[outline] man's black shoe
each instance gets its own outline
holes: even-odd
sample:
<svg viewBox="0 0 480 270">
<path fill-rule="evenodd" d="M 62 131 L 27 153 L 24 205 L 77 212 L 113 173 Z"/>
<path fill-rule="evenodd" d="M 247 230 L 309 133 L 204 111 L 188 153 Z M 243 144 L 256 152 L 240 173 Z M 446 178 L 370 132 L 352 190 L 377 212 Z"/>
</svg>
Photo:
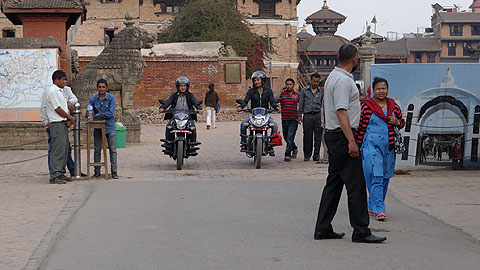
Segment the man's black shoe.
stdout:
<svg viewBox="0 0 480 270">
<path fill-rule="evenodd" d="M 60 175 L 62 176 L 57 177 L 67 182 L 72 182 L 72 178 L 68 177 L 64 175 Z"/>
<path fill-rule="evenodd" d="M 344 237 L 345 235 L 345 233 L 341 232 L 342 233 L 338 233 L 331 231 L 333 232 L 331 232 L 324 234 L 316 233 L 314 234 L 314 238 L 315 240 L 328 239 L 340 239 Z"/>
<path fill-rule="evenodd" d="M 381 243 L 383 242 L 388 238 L 384 237 L 379 237 L 372 234 L 368 236 L 363 238 L 352 238 L 352 242 L 363 243 Z"/>
<path fill-rule="evenodd" d="M 81 177 L 87 177 L 87 174 L 81 173 Z"/>
<path fill-rule="evenodd" d="M 247 150 L 247 145 L 242 144 L 241 147 L 240 153 L 241 152 L 246 152 Z"/>
<path fill-rule="evenodd" d="M 311 159 L 309 158 L 304 158 L 304 161 L 309 161 Z"/>
<path fill-rule="evenodd" d="M 269 152 L 269 156 L 274 157 L 275 155 L 274 151 L 272 150 L 273 151 Z"/>
<path fill-rule="evenodd" d="M 100 178 L 101 177 L 100 173 L 94 173 L 94 176 L 93 174 L 91 178 Z"/>
<path fill-rule="evenodd" d="M 320 158 L 316 156 L 314 156 L 313 159 L 313 161 L 320 161 Z"/>
<path fill-rule="evenodd" d="M 61 177 L 57 177 L 53 179 L 51 179 L 49 183 L 52 184 L 66 184 L 66 181 L 60 178 Z"/>
<path fill-rule="evenodd" d="M 119 177 L 117 173 L 118 172 L 112 172 L 112 178 L 115 179 L 119 179 Z"/>
</svg>

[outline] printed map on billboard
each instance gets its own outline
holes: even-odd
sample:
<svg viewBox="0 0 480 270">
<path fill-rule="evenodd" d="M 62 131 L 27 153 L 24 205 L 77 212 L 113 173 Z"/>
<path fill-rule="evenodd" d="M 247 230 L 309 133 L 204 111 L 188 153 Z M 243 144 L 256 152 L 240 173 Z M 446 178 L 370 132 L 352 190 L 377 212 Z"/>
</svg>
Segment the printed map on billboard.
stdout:
<svg viewBox="0 0 480 270">
<path fill-rule="evenodd" d="M 41 121 L 40 116 L 40 108 L 42 92 L 52 85 L 52 81 L 51 76 L 57 68 L 57 49 L 0 49 L 0 121 Z"/>
</svg>

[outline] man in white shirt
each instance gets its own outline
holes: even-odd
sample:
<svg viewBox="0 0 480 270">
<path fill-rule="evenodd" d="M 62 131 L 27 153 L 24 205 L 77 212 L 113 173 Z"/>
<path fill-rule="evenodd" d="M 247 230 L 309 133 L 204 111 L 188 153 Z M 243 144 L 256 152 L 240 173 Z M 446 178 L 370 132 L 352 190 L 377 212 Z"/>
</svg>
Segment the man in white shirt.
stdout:
<svg viewBox="0 0 480 270">
<path fill-rule="evenodd" d="M 315 239 L 341 239 L 346 234 L 334 232 L 331 224 L 336 212 L 344 185 L 347 190 L 350 223 L 353 228 L 352 241 L 363 243 L 380 243 L 386 240 L 386 237 L 378 237 L 372 234 L 369 228 L 369 217 L 367 207 L 366 185 L 363 172 L 362 162 L 355 136 L 355 129 L 359 126 L 360 109 L 359 93 L 352 74 L 358 66 L 358 49 L 352 44 L 346 44 L 339 47 L 338 66 L 331 72 L 326 81 L 324 103 L 326 126 L 326 134 L 325 139 L 329 152 L 329 162 L 328 175 L 321 199 L 314 235 Z"/>
<path fill-rule="evenodd" d="M 48 136 L 48 143 L 49 147 L 48 154 L 48 164 L 50 163 L 51 143 L 50 130 L 50 126 L 48 117 L 46 111 L 46 95 L 42 95 L 42 99 L 40 111 L 41 118 L 45 125 Z M 68 113 L 72 110 L 74 104 L 78 102 L 77 97 L 73 93 L 70 87 L 64 86 L 63 90 L 63 95 L 67 101 Z M 73 178 L 75 171 L 75 164 L 71 155 L 72 149 L 69 143 L 67 159 L 67 167 L 70 174 Z M 81 173 L 81 176 L 86 176 L 86 174 Z"/>
<path fill-rule="evenodd" d="M 67 79 L 65 73 L 57 69 L 52 75 L 53 85 L 43 93 L 42 98 L 41 114 L 44 121 L 48 120 L 47 127 L 49 128 L 50 136 L 50 156 L 49 160 L 50 182 L 52 184 L 64 184 L 68 181 L 72 179 L 67 177 L 63 174 L 66 172 L 65 168 L 67 160 L 69 144 L 68 133 L 68 128 L 72 125 L 75 120 L 68 112 L 68 103 L 64 95 L 64 89 Z"/>
</svg>

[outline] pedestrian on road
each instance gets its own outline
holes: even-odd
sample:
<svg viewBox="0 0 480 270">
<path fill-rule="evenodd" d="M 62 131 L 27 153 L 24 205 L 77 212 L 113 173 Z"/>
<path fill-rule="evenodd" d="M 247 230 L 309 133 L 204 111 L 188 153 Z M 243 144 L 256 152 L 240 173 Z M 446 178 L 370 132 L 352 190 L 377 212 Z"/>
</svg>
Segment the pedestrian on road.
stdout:
<svg viewBox="0 0 480 270">
<path fill-rule="evenodd" d="M 40 112 L 41 118 L 45 125 L 48 138 L 48 147 L 49 145 L 48 154 L 48 164 L 50 164 L 51 145 L 50 126 L 48 116 L 46 112 L 46 96 L 42 96 Z M 62 90 L 64 96 L 67 101 L 68 112 L 69 114 L 73 107 L 73 104 L 77 103 L 78 101 L 77 97 L 73 93 L 69 86 L 65 86 Z M 68 144 L 68 148 L 67 163 L 66 165 L 72 178 L 75 174 L 75 164 L 71 154 L 72 150 L 70 144 Z M 86 176 L 85 174 L 81 173 L 81 177 Z"/>
<path fill-rule="evenodd" d="M 93 119 L 99 121 L 105 120 L 105 130 L 109 151 L 111 166 L 111 175 L 113 179 L 118 179 L 117 160 L 116 142 L 115 123 L 115 96 L 107 92 L 108 88 L 107 80 L 103 79 L 97 80 L 97 86 L 98 94 L 97 94 L 90 98 L 89 103 L 93 108 Z M 94 129 L 94 163 L 100 162 L 101 158 L 101 151 L 103 147 L 103 143 L 101 129 Z M 100 178 L 100 166 L 95 166 L 93 178 Z M 86 117 L 88 118 L 90 112 L 87 110 Z"/>
<path fill-rule="evenodd" d="M 321 112 L 324 94 L 319 87 L 321 76 L 317 73 L 313 73 L 310 80 L 310 84 L 301 90 L 298 113 L 299 121 L 303 126 L 303 143 L 304 161 L 308 161 L 312 155 L 312 148 L 313 150 L 313 161 L 320 161 L 320 153 L 321 139 L 323 131 L 322 125 Z"/>
<path fill-rule="evenodd" d="M 458 143 L 455 143 L 455 144 L 452 151 L 453 170 L 456 170 L 460 168 L 461 164 L 461 149 Z"/>
<path fill-rule="evenodd" d="M 214 84 L 210 83 L 208 87 L 210 89 L 206 92 L 205 99 L 205 103 L 207 116 L 206 120 L 207 124 L 207 130 L 211 128 L 216 128 L 216 113 L 218 109 L 218 105 L 219 99 L 218 93 L 214 90 Z"/>
<path fill-rule="evenodd" d="M 295 138 L 298 127 L 298 103 L 300 98 L 300 94 L 294 90 L 295 81 L 291 78 L 288 78 L 285 82 L 285 86 L 280 96 L 281 113 L 282 123 L 282 128 L 283 136 L 287 144 L 286 146 L 285 155 L 284 161 L 289 162 L 293 158 L 297 158 L 298 149 L 295 143 Z"/>
<path fill-rule="evenodd" d="M 52 75 L 53 85 L 43 93 L 41 99 L 45 109 L 44 120 L 48 119 L 47 127 L 48 129 L 50 145 L 49 148 L 49 161 L 50 183 L 53 184 L 64 184 L 73 180 L 65 176 L 68 152 L 69 147 L 68 128 L 74 123 L 75 119 L 69 113 L 67 100 L 64 95 L 63 90 L 67 81 L 66 75 L 63 71 L 57 70 Z"/>
<path fill-rule="evenodd" d="M 386 79 L 382 78 L 375 78 L 373 82 L 373 98 L 366 99 L 362 102 L 359 126 L 357 130 L 357 141 L 361 146 L 361 152 L 363 164 L 363 169 L 367 188 L 369 193 L 368 206 L 368 211 L 371 216 L 375 216 L 377 220 L 382 221 L 386 220 L 385 207 L 385 202 L 389 181 L 394 176 L 395 162 L 395 134 L 394 127 L 403 128 L 405 124 L 400 107 L 396 104 L 394 100 L 388 97 L 388 83 Z"/>
<path fill-rule="evenodd" d="M 358 50 L 352 43 L 340 46 L 338 59 L 339 63 L 327 78 L 325 90 L 326 141 L 329 151 L 329 172 L 321 198 L 314 235 L 315 239 L 341 239 L 346 234 L 334 232 L 331 222 L 335 216 L 344 185 L 347 190 L 350 223 L 353 228 L 352 242 L 379 243 L 386 241 L 386 237 L 378 237 L 373 235 L 368 227 L 369 223 L 366 189 L 359 149 L 354 135 L 359 123 L 360 111 L 359 93 L 352 74 L 358 66 Z"/>
</svg>

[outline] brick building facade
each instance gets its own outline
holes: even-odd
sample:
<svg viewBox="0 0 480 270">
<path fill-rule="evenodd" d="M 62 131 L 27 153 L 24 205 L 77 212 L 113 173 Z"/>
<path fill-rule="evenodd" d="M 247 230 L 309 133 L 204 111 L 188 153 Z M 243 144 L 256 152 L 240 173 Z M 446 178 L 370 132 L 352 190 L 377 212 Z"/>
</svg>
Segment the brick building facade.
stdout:
<svg viewBox="0 0 480 270">
<path fill-rule="evenodd" d="M 168 26 L 174 15 L 183 4 L 185 0 L 88 0 L 84 1 L 87 12 L 86 19 L 75 35 L 72 46 L 104 46 L 105 40 L 112 37 L 116 31 L 123 28 L 124 15 L 128 11 L 134 16 L 135 26 L 143 28 L 153 35 L 161 32 Z M 298 65 L 296 44 L 298 19 L 297 14 L 297 6 L 301 0 L 236 0 L 236 6 L 239 12 L 244 14 L 246 21 L 252 25 L 252 31 L 257 34 L 270 37 L 273 51 L 271 58 L 273 89 L 278 94 L 287 78 L 296 78 Z M 1 13 L 0 20 L 0 28 L 5 29 L 7 34 L 9 30 L 14 30 L 15 37 L 23 37 L 21 26 L 14 26 Z M 266 60 L 265 63 L 267 76 L 269 73 L 270 61 Z M 69 28 L 69 35 L 73 28 Z"/>
<path fill-rule="evenodd" d="M 246 57 L 226 57 L 222 56 L 223 45 L 219 42 L 201 42 L 197 43 L 176 43 L 155 45 L 153 49 L 141 50 L 147 65 L 135 89 L 133 100 L 134 107 L 150 107 L 159 105 L 158 99 L 167 99 L 171 93 L 175 92 L 175 80 L 181 76 L 187 76 L 191 82 L 190 91 L 195 94 L 198 99 L 203 99 L 210 83 L 214 83 L 219 96 L 222 107 L 235 107 L 235 99 L 242 98 L 246 92 L 250 80 L 246 80 Z M 78 49 L 80 54 L 79 63 L 81 70 L 100 53 L 103 47 L 102 46 L 86 48 L 74 45 L 73 49 Z"/>
</svg>

